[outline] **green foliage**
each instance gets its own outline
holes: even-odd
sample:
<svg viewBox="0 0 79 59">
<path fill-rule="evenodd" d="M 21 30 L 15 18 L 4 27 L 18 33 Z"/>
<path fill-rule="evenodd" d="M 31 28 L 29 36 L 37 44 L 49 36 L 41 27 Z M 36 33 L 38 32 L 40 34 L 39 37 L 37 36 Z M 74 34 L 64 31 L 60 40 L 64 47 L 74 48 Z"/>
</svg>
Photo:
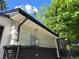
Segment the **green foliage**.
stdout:
<svg viewBox="0 0 79 59">
<path fill-rule="evenodd" d="M 41 8 L 39 10 L 36 16 L 36 19 L 40 20 L 44 23 L 45 22 L 43 22 L 46 17 L 44 16 L 47 14 L 48 10 L 48 6 L 45 4 L 43 4 Z"/>
<path fill-rule="evenodd" d="M 0 0 L 0 12 L 2 12 L 2 11 L 6 10 L 6 2 L 4 0 Z"/>
<path fill-rule="evenodd" d="M 79 59 L 79 57 L 74 57 L 71 59 Z"/>
<path fill-rule="evenodd" d="M 48 27 L 54 31 L 54 32 L 59 33 L 60 38 L 61 37 L 65 37 L 70 39 L 74 39 L 79 38 L 79 29 L 78 31 L 79 27 L 79 0 L 52 0 L 52 2 L 49 8 L 45 9 L 47 10 L 44 16 L 43 14 L 41 17 L 39 15 L 39 19 L 40 18 L 42 18 L 44 22 Z"/>
</svg>

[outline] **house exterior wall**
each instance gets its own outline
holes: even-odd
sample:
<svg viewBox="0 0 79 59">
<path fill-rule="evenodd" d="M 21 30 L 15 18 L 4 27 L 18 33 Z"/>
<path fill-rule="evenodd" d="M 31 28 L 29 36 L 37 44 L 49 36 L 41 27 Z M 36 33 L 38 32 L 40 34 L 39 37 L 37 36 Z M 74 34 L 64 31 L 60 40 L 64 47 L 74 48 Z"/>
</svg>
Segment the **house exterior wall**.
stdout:
<svg viewBox="0 0 79 59">
<path fill-rule="evenodd" d="M 37 44 L 41 47 L 45 47 L 52 48 L 56 48 L 55 41 L 56 39 L 45 34 L 41 32 L 38 32 L 37 35 L 39 43 Z"/>
<path fill-rule="evenodd" d="M 54 37 L 50 37 L 52 36 L 47 35 L 44 33 L 38 31 L 35 33 L 36 35 L 35 36 L 37 37 L 38 41 L 37 45 L 41 47 L 53 48 L 57 48 L 56 45 L 56 38 Z M 19 40 L 21 45 L 30 46 L 30 40 L 32 39 L 31 36 L 34 35 L 34 30 L 35 29 L 32 29 L 27 26 L 22 26 L 21 29 L 20 35 L 20 39 Z"/>
<path fill-rule="evenodd" d="M 36 36 L 38 40 L 37 46 L 38 45 L 40 47 L 54 48 L 57 48 L 56 39 L 55 37 L 51 37 L 51 36 L 39 31 L 40 30 L 36 31 L 33 29 L 27 26 L 23 25 L 21 28 L 19 41 L 22 46 L 30 46 L 31 45 L 31 41 L 32 37 L 30 36 L 34 36 L 35 31 L 36 32 Z M 11 26 L 14 25 L 17 27 L 18 26 L 18 22 L 14 22 L 10 19 L 2 16 L 0 16 L 0 25 L 3 26 L 4 26 L 3 34 L 2 37 L 0 47 L 0 59 L 3 59 L 4 49 L 3 51 L 3 46 L 8 45 L 10 40 L 10 34 Z"/>
<path fill-rule="evenodd" d="M 9 41 L 9 37 L 11 26 L 11 20 L 5 17 L 0 16 L 0 26 L 4 26 L 3 34 L 2 37 L 0 47 L 0 59 L 3 59 L 4 49 L 3 51 L 3 46 L 7 45 Z"/>
</svg>

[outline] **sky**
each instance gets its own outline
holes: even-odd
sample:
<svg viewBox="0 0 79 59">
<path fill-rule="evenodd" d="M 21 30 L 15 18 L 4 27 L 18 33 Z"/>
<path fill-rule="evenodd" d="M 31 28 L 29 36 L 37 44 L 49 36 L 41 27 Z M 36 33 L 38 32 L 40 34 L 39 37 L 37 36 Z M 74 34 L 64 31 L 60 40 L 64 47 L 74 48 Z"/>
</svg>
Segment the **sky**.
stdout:
<svg viewBox="0 0 79 59">
<path fill-rule="evenodd" d="M 6 1 L 8 8 L 9 9 L 20 8 L 24 10 L 29 13 L 33 13 L 36 12 L 37 13 L 40 8 L 43 4 L 49 5 L 51 2 L 51 0 L 6 0 Z"/>
</svg>

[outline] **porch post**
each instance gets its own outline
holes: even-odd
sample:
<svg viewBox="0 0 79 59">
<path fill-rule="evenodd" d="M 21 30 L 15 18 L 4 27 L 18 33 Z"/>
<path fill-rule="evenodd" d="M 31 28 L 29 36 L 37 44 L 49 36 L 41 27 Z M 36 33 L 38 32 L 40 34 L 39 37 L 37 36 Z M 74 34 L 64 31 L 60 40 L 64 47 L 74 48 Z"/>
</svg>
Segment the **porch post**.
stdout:
<svg viewBox="0 0 79 59">
<path fill-rule="evenodd" d="M 58 59 L 62 58 L 60 57 L 59 48 L 58 41 L 58 37 L 56 41 L 56 42 L 57 54 L 57 59 Z"/>
<path fill-rule="evenodd" d="M 10 45 L 18 45 L 17 38 L 18 33 L 15 26 L 12 26 L 10 36 L 11 38 Z"/>
</svg>

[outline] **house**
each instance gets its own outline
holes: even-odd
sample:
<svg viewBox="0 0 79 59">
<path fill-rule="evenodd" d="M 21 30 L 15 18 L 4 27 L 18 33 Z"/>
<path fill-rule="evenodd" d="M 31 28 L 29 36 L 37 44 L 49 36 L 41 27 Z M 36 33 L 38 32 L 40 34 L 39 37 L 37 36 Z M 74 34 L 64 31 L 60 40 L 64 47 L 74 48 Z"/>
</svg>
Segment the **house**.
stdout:
<svg viewBox="0 0 79 59">
<path fill-rule="evenodd" d="M 29 59 L 54 59 L 59 58 L 59 54 L 57 42 L 58 36 L 57 34 L 53 32 L 44 25 L 42 24 L 34 18 L 28 14 L 24 11 L 19 8 L 15 9 L 14 9 L 6 12 L 0 15 L 0 59 L 7 59 L 5 58 L 12 59 L 26 59 L 24 58 Z M 19 42 L 20 45 L 18 45 L 18 43 L 14 45 L 12 42 L 12 44 L 10 43 L 12 39 L 11 34 L 12 29 L 13 25 L 17 32 L 13 35 L 17 36 L 18 37 L 14 37 L 18 39 L 14 41 Z M 16 54 L 14 55 L 16 56 L 12 55 L 12 51 L 11 53 L 7 53 L 10 52 L 7 50 L 16 50 L 14 54 Z M 17 53 L 18 50 L 18 55 Z M 4 46 L 4 50 L 3 48 Z"/>
</svg>

